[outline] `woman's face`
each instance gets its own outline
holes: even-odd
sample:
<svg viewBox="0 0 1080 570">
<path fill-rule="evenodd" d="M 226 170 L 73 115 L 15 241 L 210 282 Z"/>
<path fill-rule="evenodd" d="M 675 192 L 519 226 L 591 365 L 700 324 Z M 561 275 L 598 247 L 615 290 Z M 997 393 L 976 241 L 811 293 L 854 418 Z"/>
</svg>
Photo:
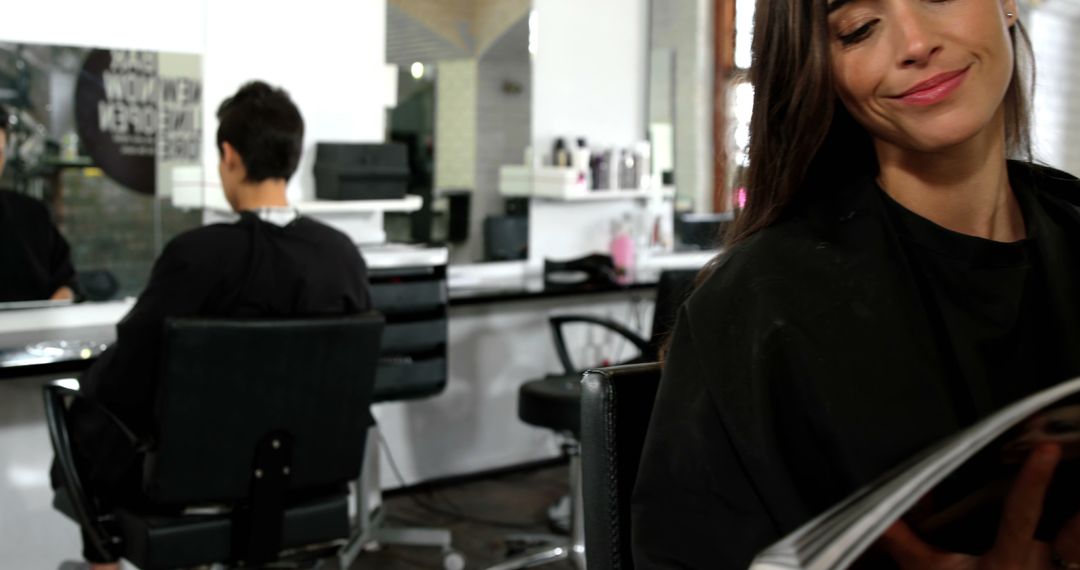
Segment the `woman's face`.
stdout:
<svg viewBox="0 0 1080 570">
<path fill-rule="evenodd" d="M 923 152 L 941 150 L 966 141 L 990 127 L 1003 125 L 999 112 L 1013 72 L 1013 49 L 1008 30 L 1015 20 L 1015 0 L 827 0 L 829 8 L 829 28 L 832 67 L 839 96 L 853 117 L 881 143 Z"/>
</svg>

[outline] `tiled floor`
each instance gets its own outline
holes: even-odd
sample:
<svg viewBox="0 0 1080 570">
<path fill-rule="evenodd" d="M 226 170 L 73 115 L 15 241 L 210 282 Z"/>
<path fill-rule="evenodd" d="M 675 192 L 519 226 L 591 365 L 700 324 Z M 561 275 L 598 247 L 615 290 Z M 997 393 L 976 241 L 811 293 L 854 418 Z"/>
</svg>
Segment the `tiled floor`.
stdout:
<svg viewBox="0 0 1080 570">
<path fill-rule="evenodd" d="M 505 559 L 505 535 L 517 533 L 549 533 L 546 510 L 569 490 L 566 465 L 559 465 L 492 477 L 431 490 L 422 490 L 391 497 L 385 502 L 390 524 L 437 526 L 451 529 L 455 548 L 465 555 L 467 569 L 481 569 Z M 352 565 L 352 570 L 437 569 L 443 567 L 439 549 L 387 546 L 379 551 L 365 553 Z M 556 563 L 542 567 L 554 570 L 567 570 L 573 568 L 567 563 Z"/>
</svg>

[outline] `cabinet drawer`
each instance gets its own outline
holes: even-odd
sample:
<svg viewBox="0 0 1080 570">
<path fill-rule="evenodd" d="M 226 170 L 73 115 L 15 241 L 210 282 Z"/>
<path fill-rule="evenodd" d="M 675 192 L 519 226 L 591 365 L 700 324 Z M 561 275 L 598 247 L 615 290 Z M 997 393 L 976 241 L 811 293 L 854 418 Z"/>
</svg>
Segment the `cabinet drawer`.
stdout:
<svg viewBox="0 0 1080 570">
<path fill-rule="evenodd" d="M 447 298 L 445 281 L 426 281 L 372 284 L 370 290 L 374 309 L 386 315 L 418 313 L 437 310 L 447 305 Z"/>
<path fill-rule="evenodd" d="M 441 392 L 445 386 L 447 375 L 446 358 L 432 358 L 427 360 L 389 359 L 381 361 L 377 370 L 373 401 L 377 402 L 423 397 Z"/>
<path fill-rule="evenodd" d="M 445 318 L 421 321 L 396 323 L 392 322 L 386 324 L 383 332 L 381 352 L 388 355 L 400 355 L 431 350 L 444 346 L 447 341 L 447 322 Z"/>
</svg>

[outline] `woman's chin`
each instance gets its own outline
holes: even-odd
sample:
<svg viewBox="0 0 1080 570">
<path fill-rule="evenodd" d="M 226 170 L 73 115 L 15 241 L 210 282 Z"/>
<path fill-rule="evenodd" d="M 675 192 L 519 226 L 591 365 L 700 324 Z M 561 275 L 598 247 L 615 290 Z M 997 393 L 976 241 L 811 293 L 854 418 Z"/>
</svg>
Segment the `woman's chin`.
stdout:
<svg viewBox="0 0 1080 570">
<path fill-rule="evenodd" d="M 937 127 L 933 129 L 921 129 L 915 132 L 911 132 L 899 146 L 909 150 L 921 153 L 943 153 L 960 147 L 976 138 L 980 130 L 973 128 L 966 128 L 958 125 Z"/>
<path fill-rule="evenodd" d="M 981 135 L 993 136 L 1001 133 L 995 133 L 993 117 L 987 117 L 981 113 L 949 113 L 951 114 L 921 120 L 913 119 L 902 127 L 903 134 L 895 139 L 900 147 L 923 153 L 938 152 L 946 152 L 979 139 Z"/>
</svg>

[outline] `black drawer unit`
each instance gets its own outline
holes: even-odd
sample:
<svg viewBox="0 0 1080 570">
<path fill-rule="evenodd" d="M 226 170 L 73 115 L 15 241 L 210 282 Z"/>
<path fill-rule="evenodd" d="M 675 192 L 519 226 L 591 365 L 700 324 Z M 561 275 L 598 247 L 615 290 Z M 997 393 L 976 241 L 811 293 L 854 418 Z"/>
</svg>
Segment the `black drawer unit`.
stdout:
<svg viewBox="0 0 1080 570">
<path fill-rule="evenodd" d="M 405 267 L 373 269 L 368 273 L 373 307 L 384 315 L 385 321 L 382 343 L 382 356 L 376 375 L 374 402 L 382 402 L 427 397 L 441 392 L 445 387 L 447 379 L 447 305 L 448 301 L 445 267 Z"/>
<path fill-rule="evenodd" d="M 445 280 L 439 281 L 393 281 L 382 283 L 376 283 L 373 278 L 370 289 L 373 303 L 376 309 L 385 315 L 396 314 L 428 313 L 445 307 L 447 303 L 447 292 Z"/>
<path fill-rule="evenodd" d="M 379 363 L 375 386 L 375 401 L 392 401 L 425 397 L 441 391 L 445 387 L 447 366 L 445 357 L 435 357 L 426 359 L 385 358 Z"/>
<path fill-rule="evenodd" d="M 382 338 L 382 351 L 386 354 L 412 354 L 422 352 L 427 352 L 444 348 L 447 341 L 447 320 L 443 319 L 422 320 L 414 322 L 400 322 L 390 323 L 385 326 Z"/>
</svg>

